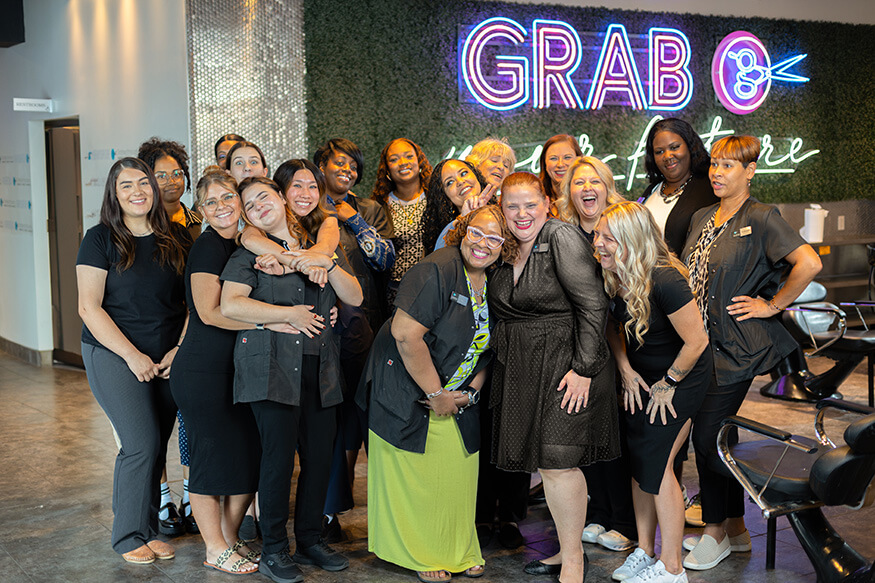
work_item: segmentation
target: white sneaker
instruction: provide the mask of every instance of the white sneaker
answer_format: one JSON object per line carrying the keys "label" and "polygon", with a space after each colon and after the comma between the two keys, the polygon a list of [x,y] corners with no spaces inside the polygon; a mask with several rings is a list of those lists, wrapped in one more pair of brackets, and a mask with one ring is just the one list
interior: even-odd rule
{"label": "white sneaker", "polygon": [[685,521],[687,525],[695,527],[704,527],[705,525],[702,519],[702,512],[700,495],[696,493],[688,502],[685,506]]}
{"label": "white sneaker", "polygon": [[656,563],[656,559],[647,555],[640,547],[628,556],[622,566],[613,571],[612,575],[612,579],[616,581],[625,581],[633,577],[648,567]]}
{"label": "white sneaker", "polygon": [[[752,546],[749,531],[745,530],[743,533],[729,538],[731,552],[751,552]],[[698,543],[700,538],[699,536],[691,536],[684,539],[683,544],[683,548],[691,552]]]}
{"label": "white sneaker", "polygon": [[684,569],[678,574],[672,574],[668,572],[660,559],[652,565],[644,569],[635,576],[625,581],[629,583],[688,583],[688,578]]}
{"label": "white sneaker", "polygon": [[600,535],[606,532],[606,528],[601,525],[596,523],[591,523],[584,528],[581,538],[582,542],[589,543],[596,543]]}
{"label": "white sneaker", "polygon": [[632,540],[615,530],[610,530],[599,535],[596,542],[605,548],[610,550],[619,552],[627,550],[636,546],[637,542]]}
{"label": "white sneaker", "polygon": [[704,535],[700,538],[699,542],[683,561],[683,568],[695,570],[705,570],[713,568],[723,560],[730,555],[731,551],[728,535],[718,544],[714,538],[709,535]]}

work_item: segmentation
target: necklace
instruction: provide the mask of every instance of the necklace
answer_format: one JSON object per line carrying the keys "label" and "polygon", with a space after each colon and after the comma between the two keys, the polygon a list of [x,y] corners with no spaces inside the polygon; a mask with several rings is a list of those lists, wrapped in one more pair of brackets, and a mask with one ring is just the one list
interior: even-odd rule
{"label": "necklace", "polygon": [[468,282],[469,282],[472,294],[478,298],[482,299],[485,291],[486,281],[485,276],[482,284],[478,289],[469,275],[468,278]]}
{"label": "necklace", "polygon": [[665,204],[669,204],[677,198],[683,193],[685,188],[692,178],[692,173],[689,178],[679,187],[674,190],[671,194],[665,194],[665,180],[661,183],[659,195],[663,198]]}

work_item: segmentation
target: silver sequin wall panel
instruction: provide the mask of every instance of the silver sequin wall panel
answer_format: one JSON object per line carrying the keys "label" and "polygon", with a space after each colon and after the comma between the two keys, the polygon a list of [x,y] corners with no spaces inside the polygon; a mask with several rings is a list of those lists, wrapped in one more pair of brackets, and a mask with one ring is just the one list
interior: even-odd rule
{"label": "silver sequin wall panel", "polygon": [[189,92],[191,130],[192,178],[195,183],[205,167],[215,163],[214,144],[219,137],[227,133],[236,133],[259,145],[264,152],[272,173],[279,163],[293,157],[307,157],[305,94],[305,63],[303,21],[303,0],[186,0],[187,35],[189,55]]}

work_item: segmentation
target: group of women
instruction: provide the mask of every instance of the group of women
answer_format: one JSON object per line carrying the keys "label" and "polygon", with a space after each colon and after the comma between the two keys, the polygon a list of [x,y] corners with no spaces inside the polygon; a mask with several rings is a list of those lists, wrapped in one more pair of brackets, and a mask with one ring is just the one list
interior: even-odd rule
{"label": "group of women", "polygon": [[[616,581],[686,582],[685,569],[709,569],[746,543],[741,490],[710,467],[721,419],[737,412],[754,376],[770,370],[794,345],[774,316],[793,301],[821,268],[818,257],[772,208],[750,197],[760,142],[744,135],[715,142],[710,155],[688,123],[671,118],[655,124],[647,139],[646,166],[651,183],[640,204],[617,194],[610,168],[563,134],[549,139],[541,154],[541,176],[513,171],[517,159],[508,144],[490,138],[476,145],[467,160],[444,160],[432,168],[420,147],[406,137],[391,141],[382,152],[371,199],[353,195],[365,164],[360,149],[347,139],[329,140],[310,160],[287,160],[269,180],[265,157],[256,145],[229,134],[216,143],[217,167],[208,168],[194,191],[205,228],[194,242],[160,203],[154,170],[136,158],[119,160],[109,173],[99,224],[87,232],[77,261],[84,360],[92,390],[120,437],[113,497],[113,548],[131,563],[173,558],[173,547],[157,539],[158,482],[177,407],[186,424],[191,462],[191,506],[206,545],[205,566],[238,575],[260,571],[279,583],[301,581],[300,563],[337,572],[350,563],[324,541],[325,526],[351,505],[351,469],[363,438],[368,448],[368,545],[378,557],[414,571],[421,582],[446,582],[455,574],[480,578],[486,569],[481,551],[497,519],[499,543],[519,547],[530,473],[539,471],[559,541],[559,553],[527,564],[524,571],[578,583],[586,577],[587,502],[610,505],[609,489],[630,489],[639,546],[612,575]],[[674,467],[692,433],[706,527],[702,536],[683,541],[684,501]],[[256,490],[263,547],[260,556],[237,533]],[[583,468],[623,457],[630,469],[589,488]],[[295,497],[295,553],[291,556],[286,528],[295,451],[302,465]],[[661,551],[656,557],[655,526],[660,525]]]}

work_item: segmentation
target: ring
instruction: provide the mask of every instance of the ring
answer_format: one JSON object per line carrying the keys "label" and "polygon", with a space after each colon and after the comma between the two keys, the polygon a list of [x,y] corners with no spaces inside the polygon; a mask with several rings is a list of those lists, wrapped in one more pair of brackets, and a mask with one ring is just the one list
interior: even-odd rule
{"label": "ring", "polygon": [[580,396],[576,399],[578,400],[582,400],[583,398],[583,396]]}

